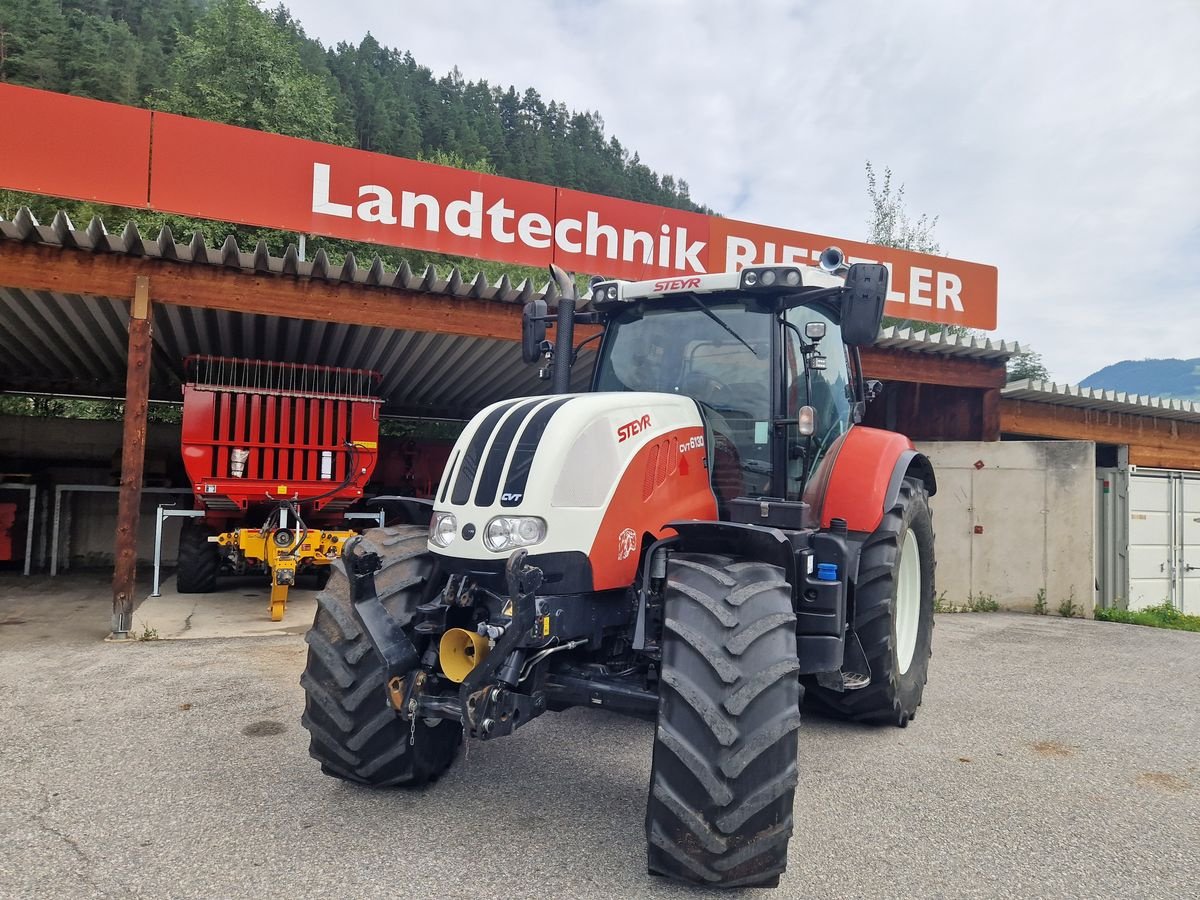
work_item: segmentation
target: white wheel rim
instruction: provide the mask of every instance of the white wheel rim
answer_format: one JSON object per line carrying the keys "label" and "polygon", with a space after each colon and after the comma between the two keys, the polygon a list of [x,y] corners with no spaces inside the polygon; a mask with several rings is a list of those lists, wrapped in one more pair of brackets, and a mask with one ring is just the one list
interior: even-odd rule
{"label": "white wheel rim", "polygon": [[911,529],[906,532],[902,548],[896,591],[894,620],[895,624],[896,652],[899,674],[903,675],[908,671],[915,653],[921,609],[921,563],[919,546]]}

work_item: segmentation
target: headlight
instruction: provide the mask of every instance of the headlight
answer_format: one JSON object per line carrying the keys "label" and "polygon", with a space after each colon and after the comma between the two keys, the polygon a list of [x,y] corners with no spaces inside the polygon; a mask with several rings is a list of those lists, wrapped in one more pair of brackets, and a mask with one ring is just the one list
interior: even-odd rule
{"label": "headlight", "polygon": [[434,514],[431,520],[429,538],[430,542],[436,546],[444,548],[449,546],[456,537],[457,526],[455,517],[452,513],[440,512]]}
{"label": "headlight", "polygon": [[489,521],[484,532],[484,544],[490,550],[497,552],[529,546],[539,543],[545,539],[547,531],[546,521],[538,517],[524,516],[499,516]]}

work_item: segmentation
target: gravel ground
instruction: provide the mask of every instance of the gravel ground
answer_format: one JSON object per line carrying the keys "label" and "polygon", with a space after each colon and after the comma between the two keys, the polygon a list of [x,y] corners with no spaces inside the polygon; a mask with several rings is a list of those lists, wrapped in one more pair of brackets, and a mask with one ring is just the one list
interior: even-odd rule
{"label": "gravel ground", "polygon": [[[370,792],[323,777],[308,755],[298,680],[306,647],[299,636],[104,645],[107,608],[94,600],[94,584],[60,579],[52,591],[6,577],[0,584],[0,897],[597,897],[718,896],[647,877],[642,822],[652,739],[651,725],[587,709],[546,716],[506,740],[471,747],[442,781],[421,792]],[[1111,624],[998,614],[938,616],[926,704],[909,729],[867,729],[809,717],[801,733],[801,773],[789,872],[775,897],[1163,897],[1200,897],[1200,636]]]}

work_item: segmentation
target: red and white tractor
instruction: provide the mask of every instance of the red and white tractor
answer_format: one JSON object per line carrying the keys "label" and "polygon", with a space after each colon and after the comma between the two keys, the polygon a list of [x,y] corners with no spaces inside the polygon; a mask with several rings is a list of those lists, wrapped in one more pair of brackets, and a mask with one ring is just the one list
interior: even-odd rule
{"label": "red and white tractor", "polygon": [[[434,779],[451,764],[464,737],[489,741],[511,733],[546,712],[587,705],[654,720],[655,736],[646,823],[649,872],[712,886],[774,886],[786,867],[797,773],[801,699],[855,720],[905,726],[920,706],[930,653],[934,590],[934,541],[928,497],[936,491],[932,467],[904,436],[859,425],[878,384],[864,380],[857,348],[875,341],[887,291],[887,269],[877,265],[846,265],[833,247],[822,256],[822,268],[764,265],[726,274],[593,285],[588,308],[578,311],[572,280],[555,268],[561,295],[553,318],[539,301],[525,307],[523,347],[527,362],[542,361],[555,393],[495,403],[474,417],[455,445],[432,504],[430,527],[377,529],[349,542],[320,599],[303,678],[311,752],[327,774],[364,785],[417,787]],[[576,322],[601,327],[591,393],[568,393]]]}

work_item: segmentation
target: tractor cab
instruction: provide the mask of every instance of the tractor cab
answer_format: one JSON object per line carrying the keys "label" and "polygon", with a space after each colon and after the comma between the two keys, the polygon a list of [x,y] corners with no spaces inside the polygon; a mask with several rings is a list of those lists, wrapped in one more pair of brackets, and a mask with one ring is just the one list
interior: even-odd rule
{"label": "tractor cab", "polygon": [[577,315],[577,320],[602,322],[604,329],[592,383],[592,391],[641,391],[686,395],[698,403],[708,431],[709,467],[722,518],[727,518],[729,502],[738,497],[799,500],[817,465],[837,439],[862,418],[866,394],[856,347],[875,340],[886,294],[886,268],[876,265],[845,266],[841,252],[832,247],[822,255],[823,268],[770,266],[745,268],[741,272],[632,282],[600,282],[593,285],[590,311]]}

